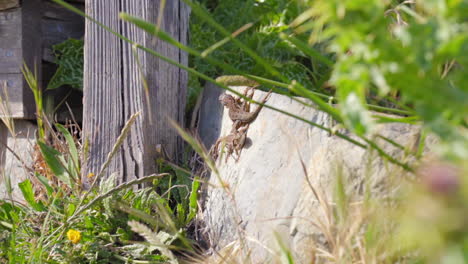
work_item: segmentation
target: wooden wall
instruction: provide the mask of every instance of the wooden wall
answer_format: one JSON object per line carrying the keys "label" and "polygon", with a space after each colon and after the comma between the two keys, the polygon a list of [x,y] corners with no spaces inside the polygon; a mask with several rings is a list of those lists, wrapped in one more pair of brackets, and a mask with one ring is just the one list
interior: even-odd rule
{"label": "wooden wall", "polygon": [[40,77],[41,72],[41,58],[40,53],[41,49],[40,8],[40,0],[30,0],[25,2],[20,6],[11,1],[3,3],[5,9],[0,11],[0,94],[4,102],[8,101],[9,109],[0,111],[0,116],[8,116],[16,118],[33,118],[35,110],[33,96],[21,74],[21,69],[23,61],[32,69],[36,63],[36,68]]}
{"label": "wooden wall", "polygon": [[[84,18],[71,12],[48,0],[31,0],[23,1],[13,0],[1,0],[0,5],[0,93],[3,99],[7,97],[2,90],[6,84],[10,111],[2,111],[0,115],[23,119],[35,119],[35,106],[32,94],[29,87],[22,76],[21,68],[23,60],[32,71],[36,68],[40,82],[44,88],[58,67],[53,63],[54,59],[52,46],[62,42],[69,38],[82,38],[84,34]],[[56,101],[61,101],[64,95],[68,93],[70,89],[65,88],[47,92],[56,97]],[[71,105],[81,105],[81,95],[77,94],[69,100]],[[84,10],[84,0],[70,2],[77,7]]]}
{"label": "wooden wall", "polygon": [[[169,118],[183,125],[186,99],[187,73],[174,66],[143,52],[138,53],[143,73],[148,80],[150,103],[147,104],[141,78],[131,46],[94,24],[47,0],[27,0],[23,1],[11,0],[1,0],[4,10],[0,10],[0,80],[6,80],[10,97],[13,101],[14,118],[35,119],[35,108],[29,88],[23,80],[20,69],[23,59],[32,70],[36,64],[44,88],[56,69],[51,47],[69,38],[81,38],[84,34],[85,24],[87,33],[85,40],[85,69],[83,99],[83,130],[85,144],[89,146],[88,158],[84,165],[84,176],[89,172],[98,172],[126,122],[133,113],[141,112],[129,135],[105,174],[118,172],[120,182],[138,178],[156,171],[157,146],[161,146],[170,159],[177,161],[181,157],[183,143],[168,122]],[[170,45],[160,41],[118,18],[119,12],[126,12],[156,23],[160,8],[160,0],[86,0],[86,12],[116,31],[174,60],[186,65],[188,59],[187,54]],[[180,42],[187,43],[187,33],[189,14],[189,8],[179,0],[165,1],[161,28]],[[69,90],[60,88],[52,92],[60,100]],[[85,9],[84,0],[66,1],[81,9]],[[73,99],[79,108],[81,104],[81,94],[76,94]]]}
{"label": "wooden wall", "polygon": [[[65,9],[47,0],[0,0],[0,95],[5,99],[3,83],[7,85],[9,111],[0,111],[0,115],[14,117],[9,122],[14,128],[14,136],[4,123],[0,122],[0,199],[7,199],[12,198],[19,201],[24,199],[17,184],[32,176],[31,171],[27,168],[33,163],[34,147],[37,127],[35,123],[35,106],[32,94],[21,73],[22,62],[25,61],[29,68],[38,70],[38,79],[42,83],[42,87],[46,87],[48,81],[57,69],[52,52],[52,46],[70,38],[82,38],[84,34],[84,19]],[[53,96],[59,102],[71,90],[65,86],[53,91],[45,91],[47,95]],[[77,93],[66,101],[72,106],[77,106],[75,115],[79,117],[78,113],[82,110],[81,93]],[[68,1],[77,7],[84,10],[84,1]],[[59,113],[70,113],[66,110]],[[60,119],[66,119],[66,115]]]}

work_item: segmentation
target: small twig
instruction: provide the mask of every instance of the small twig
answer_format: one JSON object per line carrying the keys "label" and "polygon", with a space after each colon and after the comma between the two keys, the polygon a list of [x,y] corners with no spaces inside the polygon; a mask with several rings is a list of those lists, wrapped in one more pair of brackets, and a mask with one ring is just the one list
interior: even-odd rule
{"label": "small twig", "polygon": [[[72,121],[74,124],[78,124],[78,122],[77,122],[74,114],[71,108],[67,102],[65,102],[65,104],[70,114],[71,119],[72,117]],[[79,125],[76,126],[80,134],[81,134],[82,131]]]}

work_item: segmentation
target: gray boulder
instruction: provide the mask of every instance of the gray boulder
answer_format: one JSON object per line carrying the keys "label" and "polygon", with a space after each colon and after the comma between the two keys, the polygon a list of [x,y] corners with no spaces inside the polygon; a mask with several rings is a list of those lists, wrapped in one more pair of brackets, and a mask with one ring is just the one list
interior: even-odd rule
{"label": "gray boulder", "polygon": [[[375,151],[362,148],[305,122],[267,108],[263,108],[256,120],[251,124],[247,134],[248,144],[242,151],[237,163],[232,157],[225,162],[223,157],[217,160],[219,175],[211,174],[204,203],[203,220],[206,225],[206,234],[215,251],[236,244],[240,247],[247,247],[250,251],[249,258],[254,263],[270,262],[277,251],[279,241],[294,252],[297,263],[310,263],[318,244],[326,246],[327,242],[318,223],[327,221],[327,214],[323,207],[324,202],[332,206],[334,198],[333,192],[337,174],[341,174],[346,183],[346,192],[356,197],[363,196],[366,188],[374,195],[382,195],[391,192],[387,187],[387,179],[393,175],[400,177],[407,174],[403,169],[381,158]],[[219,129],[215,120],[207,121],[221,115],[212,111],[219,109],[215,95],[202,103],[200,136],[208,148],[214,142],[213,138],[229,134],[232,124],[225,109]],[[283,95],[273,94],[267,104],[294,114],[321,126],[330,127],[332,123],[328,115],[306,104],[313,105],[304,99],[295,100]],[[417,146],[420,135],[420,127],[397,123],[391,123],[377,126],[374,132],[411,149]],[[412,160],[401,148],[379,138],[379,145],[389,154],[396,159],[407,162]],[[253,99],[258,101],[265,93],[257,90]],[[362,142],[346,130],[340,132]],[[235,87],[240,92],[246,87]],[[212,86],[209,90],[219,94]],[[211,125],[204,127],[203,122]],[[371,183],[366,187],[365,182]]]}

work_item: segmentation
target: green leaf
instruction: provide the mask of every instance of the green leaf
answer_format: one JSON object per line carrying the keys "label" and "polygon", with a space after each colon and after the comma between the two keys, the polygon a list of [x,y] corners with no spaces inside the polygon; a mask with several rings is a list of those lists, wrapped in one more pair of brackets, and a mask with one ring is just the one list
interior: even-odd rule
{"label": "green leaf", "polygon": [[36,172],[35,171],[35,175],[38,179],[44,186],[46,189],[48,196],[51,197],[54,191],[53,189],[48,182],[48,179],[45,177],[41,175]]}
{"label": "green leaf", "polygon": [[348,96],[344,102],[341,106],[342,112],[344,117],[344,121],[347,127],[353,130],[357,135],[362,136],[366,135],[370,131],[373,126],[373,122],[369,113],[365,107],[360,102],[357,95],[353,92],[348,95]]}
{"label": "green leaf", "polygon": [[36,202],[35,200],[33,187],[31,181],[28,179],[18,184],[19,187],[22,193],[24,198],[33,209],[37,211],[45,211],[45,206],[41,203],[43,202]]}
{"label": "green leaf", "polygon": [[63,161],[63,157],[61,153],[45,144],[43,141],[39,140],[38,143],[41,152],[44,158],[44,159],[48,166],[57,178],[71,188],[73,186],[70,177],[61,162],[62,159]]}
{"label": "green leaf", "polygon": [[127,241],[132,239],[131,233],[125,229],[124,229],[120,227],[118,227],[116,233],[117,234],[118,234],[120,239],[124,241]]}
{"label": "green leaf", "polygon": [[0,205],[0,213],[1,219],[6,220],[7,220],[12,223],[17,223],[20,221],[19,214],[17,213],[21,212],[21,208],[18,207],[11,204],[12,203],[5,202],[1,204]]}
{"label": "green leaf", "polygon": [[72,216],[76,209],[76,205],[72,203],[69,203],[67,209],[67,216]]}
{"label": "green leaf", "polygon": [[200,182],[198,177],[195,177],[195,178],[192,183],[192,188],[189,200],[189,213],[186,220],[186,223],[190,222],[196,215],[198,206],[197,200],[198,202],[198,191],[200,186]]}
{"label": "green leaf", "polygon": [[68,147],[68,151],[70,154],[74,165],[74,169],[79,172],[80,171],[79,162],[79,158],[78,151],[75,144],[75,141],[69,131],[62,125],[57,123],[56,125],[55,123],[56,128],[62,133],[66,140]]}
{"label": "green leaf", "polygon": [[179,225],[185,225],[186,213],[183,205],[184,204],[178,203],[176,207],[177,217],[177,221]]}
{"label": "green leaf", "polygon": [[69,39],[61,43],[53,46],[53,50],[56,57],[55,63],[59,66],[56,72],[51,79],[48,85],[47,89],[55,89],[64,85],[69,85],[73,88],[81,91],[83,86],[83,80],[84,48],[84,41],[75,39]]}

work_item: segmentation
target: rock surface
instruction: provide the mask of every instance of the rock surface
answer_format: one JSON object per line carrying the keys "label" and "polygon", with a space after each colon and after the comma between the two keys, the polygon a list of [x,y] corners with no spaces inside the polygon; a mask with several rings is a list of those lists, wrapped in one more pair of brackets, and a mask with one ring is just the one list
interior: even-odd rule
{"label": "rock surface", "polygon": [[202,143],[209,148],[216,141],[220,134],[221,124],[223,112],[223,106],[219,103],[218,98],[221,94],[223,90],[212,84],[208,83],[203,90],[203,99],[202,103],[200,107],[200,121],[198,127],[198,131],[201,136]]}
{"label": "rock surface", "polygon": [[[249,143],[242,151],[239,161],[229,158],[226,163],[223,158],[217,161],[219,175],[211,174],[204,204],[203,220],[205,221],[208,238],[216,251],[235,241],[246,241],[252,250],[251,257],[254,263],[268,263],[270,249],[274,250],[279,239],[296,254],[298,263],[310,263],[314,245],[320,237],[320,233],[316,226],[318,221],[323,221],[325,216],[312,188],[320,191],[328,201],[333,200],[333,191],[337,173],[341,172],[347,183],[346,192],[361,195],[365,192],[363,184],[365,176],[371,179],[370,191],[377,194],[385,190],[386,179],[392,175],[400,176],[405,173],[402,169],[382,159],[373,151],[366,150],[327,132],[304,122],[264,107],[258,117],[250,126],[247,135]],[[294,114],[322,126],[329,127],[331,123],[329,117],[324,113],[280,94],[273,94],[267,104]],[[375,131],[404,146],[413,147],[419,141],[420,127],[397,123],[378,125]],[[404,152],[399,148],[381,139],[378,144],[387,152],[397,159],[405,161]],[[231,129],[232,123],[224,110],[219,137],[227,135]],[[205,128],[200,133],[205,142],[212,142],[210,133],[217,134],[218,128],[211,126],[212,132]],[[201,110],[201,120],[210,119],[217,113]],[[264,92],[256,91],[254,99],[258,100],[264,96]],[[208,104],[213,105],[213,98],[202,103],[202,108]],[[352,134],[345,131],[343,133],[356,139]],[[242,92],[244,87],[235,87]],[[210,124],[217,123],[212,120]]]}

